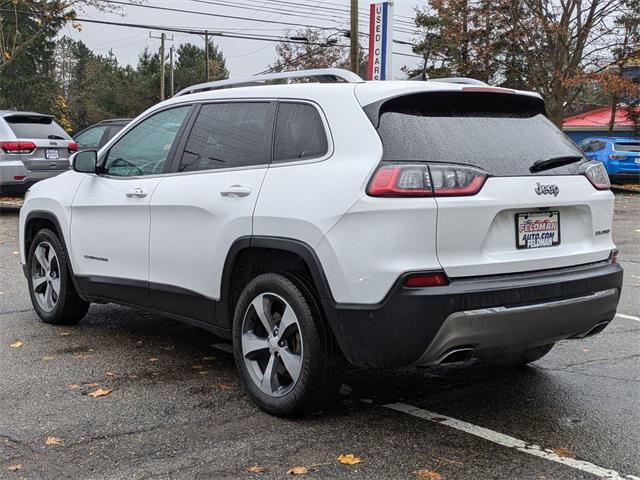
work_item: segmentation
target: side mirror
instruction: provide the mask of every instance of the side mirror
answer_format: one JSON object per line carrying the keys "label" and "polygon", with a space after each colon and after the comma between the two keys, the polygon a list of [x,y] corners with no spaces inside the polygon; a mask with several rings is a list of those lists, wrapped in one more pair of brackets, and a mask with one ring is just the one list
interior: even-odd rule
{"label": "side mirror", "polygon": [[76,153],[71,156],[70,161],[72,164],[73,168],[76,172],[85,173],[96,173],[97,165],[97,151],[93,150],[85,150]]}

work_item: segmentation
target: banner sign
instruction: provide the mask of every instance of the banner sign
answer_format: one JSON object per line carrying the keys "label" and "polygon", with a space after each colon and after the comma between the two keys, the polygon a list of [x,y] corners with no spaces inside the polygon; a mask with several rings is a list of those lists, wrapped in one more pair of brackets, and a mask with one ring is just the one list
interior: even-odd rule
{"label": "banner sign", "polygon": [[393,25],[393,2],[384,2],[370,4],[369,56],[368,71],[368,80],[384,80],[392,78],[392,47]]}

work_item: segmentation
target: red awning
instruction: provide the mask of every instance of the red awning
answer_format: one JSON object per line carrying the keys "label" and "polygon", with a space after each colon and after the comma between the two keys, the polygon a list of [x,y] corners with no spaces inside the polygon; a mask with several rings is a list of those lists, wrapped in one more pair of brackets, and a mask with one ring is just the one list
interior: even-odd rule
{"label": "red awning", "polygon": [[[563,123],[563,128],[575,130],[586,129],[607,129],[611,118],[611,107],[605,107],[566,118]],[[616,112],[615,127],[619,129],[627,129],[632,127],[632,123],[628,116],[627,112],[623,107],[619,107]],[[640,108],[636,109],[640,112]]]}

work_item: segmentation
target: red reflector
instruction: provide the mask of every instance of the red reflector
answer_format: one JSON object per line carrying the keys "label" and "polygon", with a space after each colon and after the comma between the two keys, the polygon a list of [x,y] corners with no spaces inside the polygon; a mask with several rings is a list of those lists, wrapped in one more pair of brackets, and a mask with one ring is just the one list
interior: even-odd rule
{"label": "red reflector", "polygon": [[14,176],[14,181],[21,181],[25,179],[27,177],[25,176]]}
{"label": "red reflector", "polygon": [[415,274],[411,275],[406,278],[404,283],[404,287],[409,288],[418,288],[447,285],[448,281],[446,277],[443,273],[432,273],[428,274]]}
{"label": "red reflector", "polygon": [[27,154],[33,152],[37,146],[32,142],[9,141],[7,142],[0,142],[0,147],[5,153],[16,154]]}
{"label": "red reflector", "polygon": [[78,149],[77,143],[75,142],[69,142],[68,144],[68,148],[69,152],[76,152]]}

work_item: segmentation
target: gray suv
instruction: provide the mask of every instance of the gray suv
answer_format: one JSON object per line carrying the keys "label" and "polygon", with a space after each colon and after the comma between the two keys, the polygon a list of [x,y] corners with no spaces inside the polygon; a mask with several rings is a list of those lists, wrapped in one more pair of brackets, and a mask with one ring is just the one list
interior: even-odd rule
{"label": "gray suv", "polygon": [[61,126],[54,120],[53,116],[30,112],[8,111],[0,111],[0,194],[22,194],[32,185],[36,182],[51,177],[68,170],[70,165],[69,160],[70,155],[77,150],[77,145]]}

